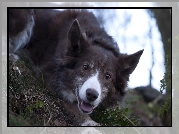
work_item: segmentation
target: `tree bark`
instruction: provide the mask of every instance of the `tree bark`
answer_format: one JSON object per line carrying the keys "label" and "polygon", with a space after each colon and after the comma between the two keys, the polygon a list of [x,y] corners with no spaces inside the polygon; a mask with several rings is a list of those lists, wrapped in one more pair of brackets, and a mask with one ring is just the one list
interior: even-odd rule
{"label": "tree bark", "polygon": [[[172,30],[171,23],[171,10],[169,9],[151,9],[151,10],[153,13],[154,17],[156,20],[157,26],[158,24],[158,28],[161,34],[161,37],[163,44],[164,51],[165,65],[167,60],[166,58],[166,55],[171,55],[171,43],[168,42],[168,39],[171,38],[171,28]],[[166,88],[166,96],[171,95],[171,84],[168,84]],[[168,58],[168,64],[170,65],[168,69],[169,70],[171,71],[171,58],[172,57]],[[167,69],[166,68],[166,73],[168,73]],[[168,80],[171,81],[171,78]],[[170,81],[169,83],[171,83]]]}

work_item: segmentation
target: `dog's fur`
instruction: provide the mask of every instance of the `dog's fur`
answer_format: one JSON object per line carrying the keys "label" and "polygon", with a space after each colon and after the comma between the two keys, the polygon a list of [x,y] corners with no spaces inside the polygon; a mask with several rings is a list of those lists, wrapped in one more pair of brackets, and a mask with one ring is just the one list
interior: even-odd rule
{"label": "dog's fur", "polygon": [[47,88],[57,94],[60,98],[64,100],[63,103],[64,108],[70,113],[72,113],[79,118],[79,125],[98,125],[93,121],[89,119],[88,114],[92,113],[93,109],[100,105],[106,108],[117,106],[117,102],[122,101],[129,76],[135,69],[143,52],[143,49],[131,55],[123,54],[120,53],[118,48],[112,37],[108,35],[100,25],[95,17],[92,13],[85,10],[69,10],[61,11],[45,9],[9,9],[9,28],[10,52],[15,52],[21,48],[24,48],[29,51],[31,59],[34,63],[44,75]]}

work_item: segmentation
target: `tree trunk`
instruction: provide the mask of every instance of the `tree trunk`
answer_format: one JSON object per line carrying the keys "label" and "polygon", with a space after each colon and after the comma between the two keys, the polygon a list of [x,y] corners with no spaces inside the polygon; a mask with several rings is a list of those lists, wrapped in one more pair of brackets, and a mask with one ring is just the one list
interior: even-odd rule
{"label": "tree trunk", "polygon": [[[156,17],[156,22],[158,26],[159,31],[160,31],[163,44],[164,51],[165,63],[166,65],[167,58],[166,60],[166,55],[171,55],[171,45],[168,41],[169,38],[171,38],[171,10],[169,9],[151,9],[152,13],[153,11],[154,17],[155,19]],[[167,84],[166,91],[166,96],[171,95],[171,80],[171,76],[167,83],[170,83],[170,84]],[[172,57],[168,58],[168,63],[170,66],[166,69],[166,73],[172,73],[167,71],[168,70],[171,71],[171,58]]]}

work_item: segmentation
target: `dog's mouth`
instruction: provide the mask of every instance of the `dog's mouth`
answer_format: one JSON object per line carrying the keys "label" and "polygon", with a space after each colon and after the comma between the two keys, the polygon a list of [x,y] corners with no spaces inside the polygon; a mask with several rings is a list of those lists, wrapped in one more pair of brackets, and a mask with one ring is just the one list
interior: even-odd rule
{"label": "dog's mouth", "polygon": [[93,110],[94,106],[87,102],[86,102],[79,98],[79,95],[78,98],[78,105],[81,110],[85,113],[90,114]]}

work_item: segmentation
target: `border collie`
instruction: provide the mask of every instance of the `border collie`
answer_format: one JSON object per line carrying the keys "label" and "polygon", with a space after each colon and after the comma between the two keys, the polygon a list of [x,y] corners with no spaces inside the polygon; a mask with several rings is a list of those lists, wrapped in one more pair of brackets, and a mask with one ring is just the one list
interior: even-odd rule
{"label": "border collie", "polygon": [[30,55],[30,58],[33,62],[44,75],[45,83],[48,89],[59,96],[62,100],[63,106],[69,113],[73,113],[79,119],[80,125],[84,126],[89,125],[99,125],[90,119],[89,116],[97,106],[101,105],[105,108],[114,107],[122,100],[125,94],[125,90],[129,76],[135,69],[144,50],[142,50],[130,55],[120,53],[116,42],[106,32],[100,25],[93,13],[86,10],[68,10],[60,11],[48,9],[9,9],[9,30],[10,52],[13,53],[21,49],[26,49]]}

